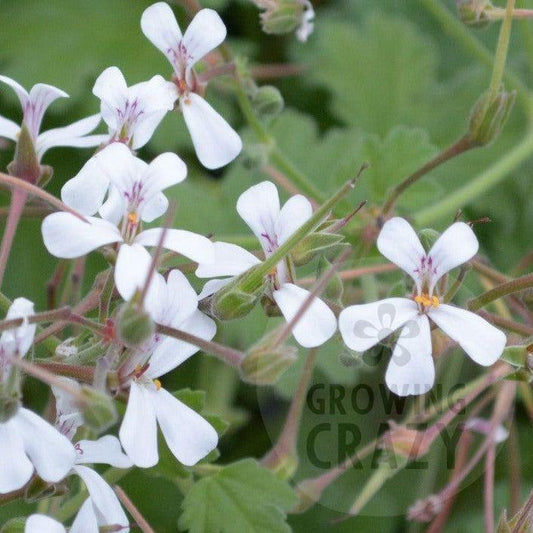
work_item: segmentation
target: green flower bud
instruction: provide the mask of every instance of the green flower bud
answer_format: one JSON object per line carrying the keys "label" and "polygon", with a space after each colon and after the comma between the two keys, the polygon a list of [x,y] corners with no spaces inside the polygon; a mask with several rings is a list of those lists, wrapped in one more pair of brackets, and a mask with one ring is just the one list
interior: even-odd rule
{"label": "green flower bud", "polygon": [[243,380],[256,385],[270,385],[276,383],[281,376],[297,359],[297,348],[293,346],[284,346],[272,347],[273,335],[270,335],[260,341],[248,351],[240,366],[240,373]]}
{"label": "green flower bud", "polygon": [[117,423],[118,417],[114,402],[112,398],[104,392],[83,384],[80,388],[79,408],[82,412],[84,422],[98,433],[100,433]]}
{"label": "green flower bud", "polygon": [[456,0],[457,9],[460,19],[466,25],[478,28],[486,27],[490,23],[490,19],[487,15],[487,9],[494,8],[489,0]]}
{"label": "green flower bud", "polygon": [[308,263],[320,254],[329,256],[334,255],[338,255],[339,249],[339,245],[345,238],[341,235],[324,231],[320,231],[309,234],[297,244],[291,252],[291,258],[296,266],[301,266]]}
{"label": "green flower bud", "polygon": [[19,517],[12,519],[5,523],[0,530],[0,533],[24,533],[25,529],[26,517]]}
{"label": "green flower bud", "polygon": [[296,29],[301,25],[304,9],[303,5],[294,1],[289,1],[280,0],[276,5],[261,14],[261,22],[263,31],[268,34],[280,35],[290,33]]}
{"label": "green flower bud", "polygon": [[116,328],[117,337],[124,345],[130,348],[135,348],[141,345],[155,333],[155,324],[147,312],[136,304],[134,300],[122,305],[117,315]]}
{"label": "green flower bud", "polygon": [[252,97],[252,104],[255,110],[260,116],[275,115],[282,111],[284,104],[284,100],[279,90],[273,86],[267,85],[261,87],[256,90]]}
{"label": "green flower bud", "polygon": [[467,139],[475,146],[486,146],[496,139],[499,135],[513,107],[516,97],[516,91],[506,92],[501,90],[492,101],[488,101],[489,97],[487,93],[483,94],[478,100],[474,106],[470,116],[467,135]]}
{"label": "green flower bud", "polygon": [[46,482],[37,476],[34,476],[25,488],[24,497],[27,502],[31,503],[54,496],[63,495],[68,492],[68,486],[64,483],[56,483],[54,484]]}
{"label": "green flower bud", "polygon": [[501,357],[502,359],[513,366],[518,368],[522,368],[527,366],[527,357],[529,353],[528,346],[509,346],[505,348]]}
{"label": "green flower bud", "polygon": [[211,315],[221,320],[232,320],[247,315],[253,308],[258,300],[264,292],[264,280],[261,279],[260,284],[249,289],[246,285],[247,275],[254,269],[250,269],[247,273],[243,274],[224,287],[214,295],[211,301]]}

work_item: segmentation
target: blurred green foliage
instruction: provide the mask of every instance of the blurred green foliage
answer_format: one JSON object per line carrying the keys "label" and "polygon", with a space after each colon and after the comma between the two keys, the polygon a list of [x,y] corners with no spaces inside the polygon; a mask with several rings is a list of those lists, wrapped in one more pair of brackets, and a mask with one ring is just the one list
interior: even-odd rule
{"label": "blurred green foliage", "polygon": [[[295,78],[268,81],[279,88],[288,107],[267,126],[287,157],[327,194],[355,173],[364,160],[372,164],[345,206],[347,211],[365,198],[371,205],[381,203],[387,190],[464,132],[471,107],[490,80],[490,71],[438,22],[419,0],[317,0],[315,32],[305,45],[291,37],[268,37],[260,32],[257,9],[249,1],[200,1],[219,10],[228,25],[231,45],[253,63],[294,62],[304,67],[304,73]],[[130,85],[171,69],[164,58],[142,35],[138,21],[149,0],[56,0],[52,2],[4,0],[0,1],[0,72],[14,78],[28,88],[39,81],[56,85],[68,91],[72,98],[55,102],[44,121],[44,128],[62,125],[98,110],[98,101],[90,92],[97,75],[109,65],[119,65]],[[234,423],[220,442],[221,464],[251,456],[262,457],[276,437],[301,368],[302,360],[289,371],[275,390],[259,390],[239,384],[235,374],[217,362],[198,355],[164,380],[166,388],[192,387],[206,389],[207,411]],[[198,165],[181,116],[167,116],[149,145],[140,152],[147,160],[164,150],[176,151],[189,165],[189,179],[170,193],[178,202],[177,224],[183,228],[249,243],[247,229],[234,210],[239,193],[265,176],[258,170],[244,165],[245,156],[220,172],[208,173]],[[466,218],[490,217],[492,223],[477,227],[484,251],[498,267],[508,269],[531,250],[533,218],[532,158],[517,166],[504,181],[463,206]],[[262,478],[271,476],[250,460],[225,468],[213,478],[202,480],[186,495],[180,527],[195,531],[232,531],[223,498],[211,492],[225,483],[233,483],[235,504],[246,501],[249,491],[265,491],[265,502],[289,510],[291,494],[279,481]],[[405,472],[393,479],[360,517],[335,526],[335,531],[413,532],[422,530],[402,517],[408,504],[437,490],[445,478],[445,450],[437,445],[425,474]],[[518,103],[501,137],[490,147],[469,152],[429,174],[401,200],[398,211],[407,216],[438,201],[444,195],[482,173],[527,135],[524,109]],[[27,296],[42,310],[46,305],[46,284],[57,262],[44,251],[37,218],[21,223],[8,267],[5,286],[8,297]],[[165,462],[159,472],[135,471],[123,480],[127,492],[158,533],[177,531],[183,498],[177,472],[165,473]],[[353,469],[326,492],[323,504],[288,519],[295,532],[326,531],[339,513],[330,509],[348,509],[364,480],[364,473]],[[370,371],[356,360],[351,365],[340,343],[335,340],[320,352],[314,383],[354,385],[363,379],[377,395],[384,371],[383,359]],[[326,421],[334,429],[346,421],[361,429],[363,441],[375,437],[387,415],[381,403],[370,415],[335,413],[318,417],[305,410],[300,447],[305,457],[308,434],[317,423]],[[458,498],[454,518],[445,531],[458,533],[482,530],[482,487],[478,473]],[[527,85],[533,78],[533,22],[515,23],[509,63]],[[224,327],[217,340],[247,349],[275,320],[267,323],[259,308],[242,322]],[[47,189],[57,194],[62,184],[77,172],[91,152],[56,148],[44,161],[54,167],[54,178]],[[227,86],[221,83],[210,88],[207,99],[250,141],[245,150],[254,152],[253,140]],[[518,414],[525,482],[532,482],[531,430],[519,405]],[[251,503],[243,513],[261,513],[262,531],[286,531],[279,509],[254,509]],[[505,451],[498,457],[496,503],[498,511],[510,504],[504,481],[507,459]],[[21,115],[14,95],[4,85],[0,89],[0,113],[18,121]],[[334,435],[317,441],[316,453],[334,462],[339,458]],[[458,353],[451,354],[459,383],[473,375],[473,366]],[[468,30],[493,52],[498,25],[480,31]],[[93,254],[87,261],[85,291],[104,262]],[[0,521],[29,511],[31,507],[13,503],[0,509]],[[42,405],[44,387],[26,387],[27,401]],[[303,463],[297,473],[297,480],[318,472],[313,465]],[[0,165],[3,170],[12,157],[12,147],[2,145]],[[444,220],[435,220],[435,229],[442,230],[454,218],[451,212]],[[179,21],[186,22],[186,11],[176,5]],[[208,508],[201,510],[206,501],[198,494],[209,493]],[[453,11],[452,0],[441,2]],[[213,521],[203,529],[201,520]],[[533,8],[532,0],[520,3]]]}

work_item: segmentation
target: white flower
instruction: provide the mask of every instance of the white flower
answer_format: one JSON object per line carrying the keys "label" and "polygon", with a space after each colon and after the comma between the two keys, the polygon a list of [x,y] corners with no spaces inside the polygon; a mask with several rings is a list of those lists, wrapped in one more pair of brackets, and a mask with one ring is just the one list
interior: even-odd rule
{"label": "white flower", "polygon": [[[65,477],[75,460],[75,452],[71,443],[52,426],[30,410],[17,406],[10,418],[0,420],[0,494],[10,492],[21,488],[29,481],[35,469],[43,480],[56,483]],[[0,339],[0,382],[5,383],[8,377],[11,366],[10,359],[14,357],[24,357],[32,344],[36,326],[24,322],[20,327],[2,332]],[[33,303],[23,298],[17,298],[9,308],[6,319],[25,318],[33,314]]]}
{"label": "white flower", "polygon": [[134,150],[141,148],[149,141],[155,130],[168,111],[173,109],[174,103],[177,97],[174,84],[164,80],[159,74],[148,81],[136,84],[128,88],[123,75],[117,67],[109,67],[98,77],[93,88],[93,92],[101,101],[101,114],[109,129],[109,142],[119,141],[129,146]]}
{"label": "white flower", "polygon": [[[84,215],[93,215],[98,211],[103,218],[87,216],[86,223],[68,212],[58,212],[47,216],[42,223],[42,233],[45,246],[52,255],[62,258],[76,258],[107,244],[120,243],[115,272],[116,283],[121,284],[120,273],[124,273],[126,277],[135,270],[136,265],[129,260],[132,250],[145,246],[157,246],[163,229],[154,228],[139,232],[141,221],[150,222],[164,213],[169,203],[161,191],[184,180],[186,176],[186,166],[177,155],[170,153],[161,154],[148,165],[132,155],[129,149],[122,143],[113,143],[90,159],[77,176],[64,185],[62,192],[63,201]],[[214,253],[211,241],[205,237],[185,230],[167,229],[163,246],[168,249],[180,253],[194,261],[212,261]],[[107,200],[102,204],[108,189],[109,193]]]}
{"label": "white flower", "polygon": [[[77,453],[75,462],[70,473],[81,477],[86,486],[89,493],[89,497],[81,508],[75,523],[96,525],[95,532],[99,531],[98,527],[117,525],[123,526],[121,531],[129,531],[128,520],[115,493],[103,478],[97,472],[84,465],[95,464],[104,464],[120,468],[130,468],[132,464],[131,460],[123,453],[118,439],[114,436],[106,435],[94,441],[85,439],[77,441],[74,447]],[[53,386],[52,390],[56,399],[56,428],[71,440],[78,429],[83,423],[82,413],[80,412],[73,396],[59,387]],[[60,378],[74,388],[79,388],[77,382],[69,378]]]}
{"label": "white flower", "polygon": [[[139,355],[138,364],[135,369],[126,369],[132,378],[127,409],[119,433],[120,439],[124,449],[135,465],[142,467],[153,467],[158,461],[157,438],[157,422],[171,451],[180,462],[188,466],[194,465],[217,446],[218,436],[214,428],[198,414],[161,387],[157,378],[173,369],[198,351],[198,347],[157,333]],[[153,287],[146,302],[156,322],[177,328],[210,341],[217,330],[213,320],[198,311],[198,302],[196,294],[183,274],[177,270],[172,270],[166,282],[160,274],[154,274]],[[132,279],[129,285],[120,287],[121,294],[126,300],[136,288],[136,282]]]}
{"label": "white flower", "polygon": [[[15,92],[21,104],[23,112],[23,120],[33,141],[37,155],[40,161],[48,149],[59,146],[82,147],[91,147],[99,145],[105,138],[100,135],[85,136],[97,127],[101,117],[97,114],[78,121],[68,126],[50,130],[40,134],[40,128],[43,117],[49,105],[58,98],[69,96],[63,91],[48,84],[36,84],[29,93],[19,84],[9,77],[0,75],[0,81],[10,86]],[[5,137],[17,141],[21,127],[9,119],[0,117],[0,137]]]}
{"label": "white flower", "polygon": [[[292,196],[281,209],[277,189],[273,183],[266,181],[252,187],[240,195],[237,204],[237,211],[259,240],[267,258],[302,225],[312,216],[312,205],[303,195]],[[336,332],[336,316],[321,299],[315,298],[310,306],[294,328],[293,334],[298,343],[305,347],[314,347],[323,344]],[[235,245],[216,241],[214,245],[215,253],[215,261],[209,264],[200,263],[196,273],[198,277],[234,276],[239,275],[260,262],[254,255]],[[276,303],[287,321],[291,321],[311,293],[292,283],[286,260],[277,265],[276,271],[270,275],[271,288],[269,294]],[[232,280],[230,278],[223,280],[213,280],[207,283],[202,292],[200,298],[210,295]]]}
{"label": "white flower", "polygon": [[304,7],[304,11],[302,15],[302,20],[300,25],[296,32],[297,39],[302,42],[306,42],[308,38],[314,30],[314,23],[315,13],[312,5],[309,0],[301,0]]}
{"label": "white flower", "polygon": [[216,12],[210,9],[203,9],[198,12],[183,36],[172,10],[165,2],[159,2],[146,9],[141,17],[141,27],[144,34],[167,58],[173,67],[179,102],[199,160],[207,168],[214,169],[225,165],[237,157],[242,148],[242,142],[239,136],[219,114],[200,96],[195,92],[196,82],[192,68],[202,57],[222,43],[226,36],[226,27]]}
{"label": "white flower", "polygon": [[423,394],[433,386],[435,376],[430,331],[430,319],[461,346],[466,353],[477,363],[486,366],[493,364],[500,356],[506,344],[506,338],[504,334],[476,314],[440,302],[436,284],[444,274],[467,261],[476,254],[479,244],[471,228],[466,223],[456,222],[441,235],[427,254],[412,227],[404,219],[396,217],[386,222],[378,238],[377,245],[380,252],[412,277],[415,284],[414,293],[411,298],[391,298],[372,303],[347,307],[339,316],[339,328],[344,341],[350,349],[360,352],[366,351],[385,337],[374,332],[380,330],[384,306],[388,309],[393,308],[387,335],[402,327],[399,339],[386,372],[386,383],[393,392],[401,396]]}

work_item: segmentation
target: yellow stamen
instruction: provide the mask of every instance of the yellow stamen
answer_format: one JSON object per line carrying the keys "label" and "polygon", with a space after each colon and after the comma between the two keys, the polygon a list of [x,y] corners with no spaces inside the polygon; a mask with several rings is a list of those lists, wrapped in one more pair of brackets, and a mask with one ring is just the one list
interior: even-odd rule
{"label": "yellow stamen", "polygon": [[162,386],[160,381],[158,379],[154,379],[153,382],[156,387],[157,390],[160,390]]}
{"label": "yellow stamen", "polygon": [[138,216],[135,212],[132,212],[128,213],[127,217],[130,224],[135,225],[138,223]]}
{"label": "yellow stamen", "polygon": [[425,294],[421,294],[423,295],[418,295],[414,297],[414,301],[419,304],[420,304],[425,307],[433,307],[437,308],[440,304],[439,298],[437,296],[433,296],[429,297],[429,295]]}

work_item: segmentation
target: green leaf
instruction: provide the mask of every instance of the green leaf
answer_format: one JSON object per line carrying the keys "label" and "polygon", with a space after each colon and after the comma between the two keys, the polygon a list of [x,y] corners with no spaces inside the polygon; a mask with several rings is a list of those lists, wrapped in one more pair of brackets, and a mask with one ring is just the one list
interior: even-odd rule
{"label": "green leaf", "polygon": [[362,27],[346,22],[327,21],[317,24],[314,37],[306,47],[297,49],[296,58],[309,65],[308,74],[309,78],[331,90],[333,111],[342,122],[363,128],[367,131],[384,135],[396,124],[420,124],[418,117],[428,114],[430,87],[435,76],[437,60],[433,45],[413,24],[399,17],[393,17],[380,13],[374,13],[365,20]]}
{"label": "green leaf", "polygon": [[291,531],[285,519],[285,512],[293,506],[296,500],[292,490],[287,483],[281,480],[268,470],[263,468],[254,459],[246,459],[227,466],[217,473],[196,483],[187,494],[183,502],[183,514],[180,519],[179,526],[193,533],[272,533],[285,533]]}
{"label": "green leaf", "polygon": [[[432,144],[426,131],[419,128],[411,128],[404,126],[397,126],[390,131],[382,141],[377,135],[369,136],[363,141],[361,149],[361,158],[370,162],[370,168],[365,172],[363,180],[368,185],[372,201],[382,203],[388,190],[399,183],[432,158],[439,151]],[[420,181],[408,189],[397,202],[404,207],[411,208],[418,208],[427,200],[432,202],[436,200],[439,188],[428,176],[424,176]]]}

